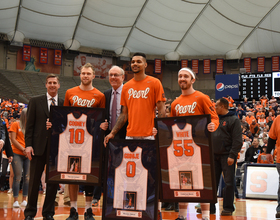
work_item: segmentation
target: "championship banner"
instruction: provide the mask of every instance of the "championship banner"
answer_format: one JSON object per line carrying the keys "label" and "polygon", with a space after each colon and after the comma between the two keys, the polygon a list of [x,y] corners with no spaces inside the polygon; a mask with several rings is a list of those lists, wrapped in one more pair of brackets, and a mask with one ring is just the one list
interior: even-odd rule
{"label": "championship banner", "polygon": [[211,72],[211,60],[209,59],[204,59],[203,62],[203,73],[206,74],[210,74]]}
{"label": "championship banner", "polygon": [[277,193],[278,187],[274,186],[278,186],[279,182],[277,169],[275,164],[246,164],[244,169],[243,198],[251,198],[277,200],[278,195]]}
{"label": "championship banner", "polygon": [[278,72],[279,70],[279,56],[274,56],[272,57],[271,58],[272,68],[272,72]]}
{"label": "championship banner", "polygon": [[245,68],[247,73],[251,73],[251,58],[244,58],[244,68]]}
{"label": "championship banner", "polygon": [[62,64],[62,50],[60,50],[56,49],[55,51],[54,49],[54,65],[59,66],[63,65]]}
{"label": "championship banner", "polygon": [[48,149],[48,159],[49,157],[47,168],[47,183],[52,183],[94,185],[101,185],[101,174],[102,158],[103,140],[104,132],[100,128],[100,124],[104,122],[105,114],[105,109],[101,108],[72,107],[60,106],[51,106],[50,115],[50,120],[52,123],[52,127],[50,131],[50,145]]}
{"label": "championship banner", "polygon": [[212,135],[207,129],[207,124],[211,122],[211,118],[210,115],[199,115],[195,116],[186,116],[180,117],[158,118],[155,119],[155,126],[158,130],[157,137],[158,153],[160,181],[160,194],[161,201],[168,202],[192,202],[215,203],[217,198],[216,187],[214,175],[214,165],[212,147]]}
{"label": "championship banner", "polygon": [[28,62],[32,61],[31,60],[31,46],[29,45],[23,45],[23,49],[22,60]]}
{"label": "championship banner", "polygon": [[265,57],[257,57],[257,71],[260,72],[265,72]]}
{"label": "championship banner", "polygon": [[224,59],[216,59],[216,74],[223,74],[224,70]]}
{"label": "championship banner", "polygon": [[192,69],[194,73],[198,74],[199,72],[199,60],[197,59],[193,59],[192,62]]}
{"label": "championship banner", "polygon": [[39,56],[40,54],[39,58],[39,62],[42,64],[47,64],[48,62],[48,49],[46,48],[40,48],[40,51]]}
{"label": "championship banner", "polygon": [[216,75],[215,80],[215,99],[217,100],[220,98],[230,96],[234,99],[239,99],[239,74],[228,74],[224,75]]}
{"label": "championship banner", "polygon": [[154,62],[154,73],[157,74],[161,74],[162,72],[162,60],[160,59],[155,59]]}
{"label": "championship banner", "polygon": [[188,60],[187,59],[183,59],[182,61],[181,59],[181,68],[185,68],[188,67]]}
{"label": "championship banner", "polygon": [[152,220],[157,219],[158,201],[158,188],[157,157],[155,141],[151,140],[121,140],[111,139],[106,147],[106,158],[104,186],[102,219],[108,220],[117,219],[135,219]]}

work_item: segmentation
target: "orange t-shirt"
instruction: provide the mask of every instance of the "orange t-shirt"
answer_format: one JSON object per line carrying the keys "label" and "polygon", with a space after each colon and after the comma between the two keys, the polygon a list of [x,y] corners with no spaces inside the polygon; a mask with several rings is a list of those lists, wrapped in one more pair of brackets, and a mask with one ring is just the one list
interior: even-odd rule
{"label": "orange t-shirt", "polygon": [[13,104],[12,108],[16,111],[18,111],[19,105],[17,104]]}
{"label": "orange t-shirt", "polygon": [[260,118],[261,115],[266,115],[262,112],[257,112],[256,115],[256,119]]}
{"label": "orange t-shirt", "polygon": [[257,163],[266,164],[273,164],[274,162],[271,154],[262,153],[258,156]]}
{"label": "orange t-shirt", "polygon": [[267,99],[261,99],[260,102],[261,100],[261,105],[263,106],[267,106],[266,105],[268,101]]}
{"label": "orange t-shirt", "polygon": [[219,119],[217,114],[208,96],[199,91],[195,91],[195,92],[189,95],[181,95],[171,103],[171,110],[170,117],[183,116],[202,115],[206,114],[210,114],[211,116],[211,121],[215,123],[215,130],[218,128],[219,124]]}
{"label": "orange t-shirt", "polygon": [[250,116],[246,116],[246,121],[250,126],[252,124],[252,120],[256,118],[253,116],[248,117]]}
{"label": "orange t-shirt", "polygon": [[232,97],[228,97],[230,98],[226,97],[224,98],[227,99],[229,104],[230,109],[232,106],[233,108],[234,99],[233,101]]}
{"label": "orange t-shirt", "polygon": [[92,90],[88,91],[81,90],[79,86],[77,86],[67,90],[65,95],[64,106],[86,107],[92,107],[101,108],[105,108],[105,98],[104,94],[99,91],[98,89],[94,88]]}
{"label": "orange t-shirt", "polygon": [[280,115],[276,117],[272,124],[271,128],[269,132],[269,137],[272,139],[276,140],[277,156],[276,162],[279,163],[280,163],[280,150],[278,152],[278,149],[280,149],[280,119]]}
{"label": "orange t-shirt", "polygon": [[128,111],[128,117],[127,136],[151,136],[154,125],[155,109],[157,102],[161,101],[165,102],[166,101],[163,88],[161,83],[158,79],[151,76],[147,76],[143,80],[137,81],[133,78],[124,85],[122,91],[120,104],[127,107]]}
{"label": "orange t-shirt", "polygon": [[[24,135],[21,130],[20,127],[18,120],[17,122],[14,122],[11,126],[9,131],[11,132],[15,132],[16,134],[16,139],[19,143],[21,146],[25,148],[25,142]],[[12,148],[13,152],[20,155],[24,155],[22,151],[17,148],[12,144]]]}

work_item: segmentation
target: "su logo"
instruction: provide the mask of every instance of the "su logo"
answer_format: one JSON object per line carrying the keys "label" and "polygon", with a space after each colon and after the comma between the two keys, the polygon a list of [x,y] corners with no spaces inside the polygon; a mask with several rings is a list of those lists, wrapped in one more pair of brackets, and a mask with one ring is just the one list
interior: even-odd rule
{"label": "su logo", "polygon": [[226,126],[226,121],[225,121],[221,124],[224,126]]}

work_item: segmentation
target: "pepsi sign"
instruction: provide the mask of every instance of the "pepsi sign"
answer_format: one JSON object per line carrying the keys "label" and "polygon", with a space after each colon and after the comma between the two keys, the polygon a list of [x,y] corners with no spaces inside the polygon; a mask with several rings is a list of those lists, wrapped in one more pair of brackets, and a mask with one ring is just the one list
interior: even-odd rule
{"label": "pepsi sign", "polygon": [[215,98],[217,99],[228,96],[228,95],[232,97],[234,99],[238,99],[239,97],[239,74],[232,74],[228,75],[216,75],[215,88]]}

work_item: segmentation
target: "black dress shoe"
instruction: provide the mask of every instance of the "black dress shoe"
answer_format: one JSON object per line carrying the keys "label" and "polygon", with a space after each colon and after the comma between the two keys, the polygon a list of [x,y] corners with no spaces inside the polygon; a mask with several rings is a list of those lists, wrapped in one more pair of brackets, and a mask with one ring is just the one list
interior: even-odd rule
{"label": "black dress shoe", "polygon": [[174,203],[169,203],[169,204],[165,209],[165,211],[170,211],[174,210]]}
{"label": "black dress shoe", "polygon": [[43,217],[43,220],[54,220],[53,216],[51,215],[47,215]]}
{"label": "black dress shoe", "polygon": [[34,220],[34,218],[30,216],[28,216],[24,218],[26,219],[24,220]]}

